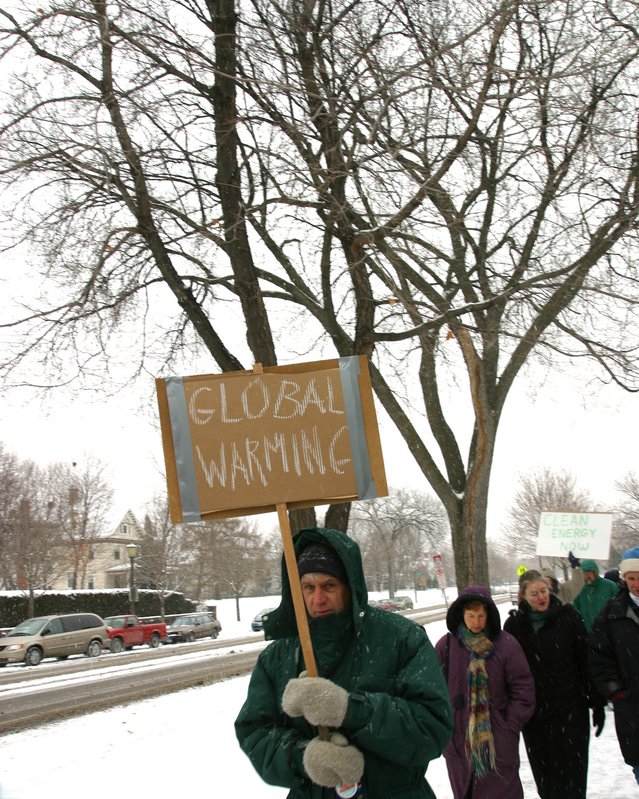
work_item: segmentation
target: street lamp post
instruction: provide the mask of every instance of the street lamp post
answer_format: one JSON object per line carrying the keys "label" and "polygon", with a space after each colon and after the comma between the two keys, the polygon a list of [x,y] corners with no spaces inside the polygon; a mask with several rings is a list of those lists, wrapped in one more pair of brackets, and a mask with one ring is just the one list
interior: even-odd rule
{"label": "street lamp post", "polygon": [[135,615],[135,605],[137,598],[137,590],[135,582],[135,561],[138,554],[138,546],[133,542],[126,545],[127,553],[129,557],[130,561],[129,588],[129,592],[130,614]]}

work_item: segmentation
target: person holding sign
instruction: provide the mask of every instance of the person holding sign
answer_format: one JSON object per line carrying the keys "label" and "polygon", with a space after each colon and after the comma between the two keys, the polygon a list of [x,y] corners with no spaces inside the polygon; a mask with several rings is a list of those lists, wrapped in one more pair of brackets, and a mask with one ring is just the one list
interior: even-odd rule
{"label": "person holding sign", "polygon": [[624,552],[620,566],[620,574],[623,581],[620,593],[609,601],[594,622],[591,637],[591,671],[595,682],[602,695],[611,702],[614,710],[616,732],[622,754],[626,763],[632,767],[639,784],[639,547],[634,547]]}
{"label": "person holding sign", "polygon": [[597,737],[603,729],[605,719],[604,702],[591,681],[588,669],[588,634],[582,619],[572,605],[563,603],[551,593],[547,581],[540,573],[531,570],[520,578],[521,600],[517,609],[511,610],[503,628],[518,640],[528,661],[535,683],[536,711],[523,730],[524,742],[540,799],[586,799],[589,738],[589,706],[593,709],[592,718]]}
{"label": "person holding sign", "polygon": [[588,631],[591,631],[594,620],[607,602],[618,593],[618,585],[612,581],[600,576],[598,564],[594,560],[586,559],[581,563],[585,584],[572,603],[580,614]]}
{"label": "person holding sign", "polygon": [[261,653],[251,678],[247,698],[234,724],[240,745],[265,783],[290,788],[289,799],[333,799],[337,796],[362,796],[368,799],[385,799],[396,795],[406,799],[423,799],[435,797],[424,777],[427,765],[442,754],[452,731],[452,716],[445,683],[433,649],[423,628],[407,618],[369,606],[359,547],[352,539],[335,529],[311,528],[301,531],[294,541],[301,586],[319,676],[305,676],[287,568],[282,568],[282,600],[279,608],[264,617],[265,637],[274,641]]}
{"label": "person holding sign", "polygon": [[580,561],[571,551],[568,551],[568,559],[572,572],[570,579],[562,583],[557,579],[553,568],[542,568],[542,573],[545,578],[549,580],[551,590],[563,603],[573,602],[576,597],[584,586],[584,577]]}

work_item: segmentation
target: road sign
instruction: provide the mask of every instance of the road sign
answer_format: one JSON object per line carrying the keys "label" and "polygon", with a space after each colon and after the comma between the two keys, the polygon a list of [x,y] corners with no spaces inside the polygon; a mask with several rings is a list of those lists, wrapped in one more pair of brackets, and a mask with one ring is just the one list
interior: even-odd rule
{"label": "road sign", "polygon": [[441,553],[433,555],[433,560],[435,568],[435,573],[439,588],[443,591],[446,587],[446,580],[444,568]]}

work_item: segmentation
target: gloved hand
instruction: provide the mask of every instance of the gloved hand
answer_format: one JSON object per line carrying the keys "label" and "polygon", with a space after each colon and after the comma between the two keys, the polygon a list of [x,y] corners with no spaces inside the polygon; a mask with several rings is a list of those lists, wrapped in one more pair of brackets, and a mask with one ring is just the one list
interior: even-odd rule
{"label": "gloved hand", "polygon": [[285,712],[292,717],[302,716],[311,724],[315,726],[340,727],[346,714],[348,703],[348,692],[344,689],[327,679],[319,677],[301,677],[288,681],[282,699],[282,706]]}
{"label": "gloved hand", "polygon": [[569,561],[570,566],[574,569],[580,567],[580,559],[573,555],[572,551],[569,551],[567,556]]}
{"label": "gloved hand", "polygon": [[331,788],[341,784],[354,784],[360,782],[364,769],[364,757],[360,750],[353,745],[349,744],[347,739],[339,733],[335,732],[330,735],[330,740],[323,740],[318,737],[311,740],[304,751],[303,762],[304,767],[310,779],[316,784],[324,787]]}
{"label": "gloved hand", "polygon": [[605,710],[603,705],[600,705],[593,708],[592,713],[592,722],[593,726],[596,730],[595,737],[599,737],[603,730],[605,722]]}

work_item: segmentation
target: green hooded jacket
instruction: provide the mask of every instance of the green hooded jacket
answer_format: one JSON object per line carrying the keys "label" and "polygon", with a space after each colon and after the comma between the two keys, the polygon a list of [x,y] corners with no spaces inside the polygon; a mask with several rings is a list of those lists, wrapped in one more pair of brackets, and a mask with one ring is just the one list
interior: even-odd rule
{"label": "green hooded jacket", "polygon": [[572,603],[580,614],[588,631],[592,630],[594,621],[609,599],[617,595],[619,588],[615,583],[599,576],[599,568],[595,560],[581,560],[581,572],[593,571],[596,575],[594,583],[586,583]]}
{"label": "green hooded jacket", "polygon": [[[340,731],[364,754],[365,766],[362,784],[364,799],[435,799],[424,775],[429,762],[441,755],[452,733],[452,718],[447,688],[433,648],[423,628],[405,617],[369,606],[359,547],[347,535],[332,529],[311,528],[301,531],[294,543],[297,556],[309,543],[322,542],[334,548],[346,568],[352,596],[352,608],[323,618],[308,619],[318,673],[349,691],[347,713]],[[281,700],[286,684],[304,669],[287,572],[282,566],[282,604],[263,621],[266,639],[275,639],[261,654],[251,677],[247,698],[234,724],[240,745],[265,783],[290,788],[289,799],[334,799],[335,791],[317,786],[304,774],[303,755],[306,745],[318,732],[303,718],[291,718],[282,711]]]}

